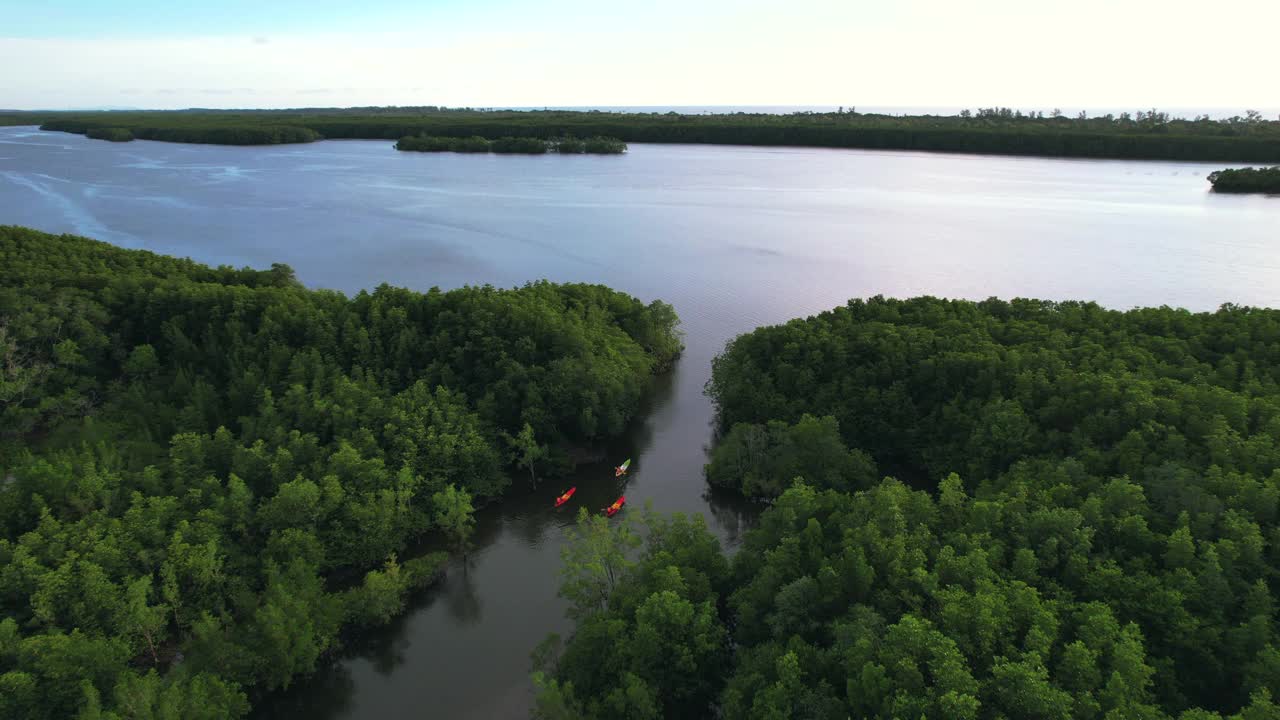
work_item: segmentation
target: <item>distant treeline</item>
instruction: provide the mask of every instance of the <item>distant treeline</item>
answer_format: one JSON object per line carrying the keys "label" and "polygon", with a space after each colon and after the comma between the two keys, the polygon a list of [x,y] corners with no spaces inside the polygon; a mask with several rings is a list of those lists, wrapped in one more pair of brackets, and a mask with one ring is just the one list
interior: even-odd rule
{"label": "distant treeline", "polygon": [[1212,173],[1207,177],[1216,192],[1243,193],[1280,193],[1280,166],[1268,168],[1248,168],[1220,170]]}
{"label": "distant treeline", "polygon": [[290,143],[305,143],[323,139],[321,135],[314,130],[304,126],[248,123],[228,124],[183,123],[177,122],[149,124],[135,123],[128,118],[112,116],[101,120],[73,118],[55,120],[44,123],[40,129],[86,134],[90,137],[99,137],[95,133],[106,131],[123,131],[131,133],[131,138],[169,142],[230,145],[264,145]]}
{"label": "distant treeline", "polygon": [[850,112],[777,114],[747,113],[700,115],[566,111],[497,111],[387,108],[379,110],[336,110],[37,113],[0,116],[0,124],[41,124],[44,129],[83,133],[92,128],[125,127],[138,138],[187,142],[254,144],[352,138],[396,140],[408,136],[499,139],[505,137],[614,137],[629,143],[688,143],[886,149],[1068,157],[1280,162],[1280,121],[1263,119],[1258,112],[1217,121],[1206,116],[1181,120],[1157,111],[1095,117],[1025,114],[1002,107],[950,116],[896,116]]}
{"label": "distant treeline", "polygon": [[431,152],[501,153],[514,154],[544,154],[550,152],[565,154],[620,154],[626,151],[626,144],[615,138],[594,137],[583,139],[568,137],[547,140],[535,137],[503,137],[492,141],[481,136],[459,137],[423,136],[405,136],[396,143],[396,149],[404,151]]}

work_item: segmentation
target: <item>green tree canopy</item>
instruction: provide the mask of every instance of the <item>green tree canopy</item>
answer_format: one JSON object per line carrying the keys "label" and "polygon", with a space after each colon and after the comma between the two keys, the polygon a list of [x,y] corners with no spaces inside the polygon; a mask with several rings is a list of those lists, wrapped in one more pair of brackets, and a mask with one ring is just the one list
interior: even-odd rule
{"label": "green tree canopy", "polygon": [[567,448],[601,441],[621,431],[636,413],[651,376],[680,352],[678,342],[655,343],[655,333],[677,338],[674,315],[601,286],[536,283],[512,290],[478,287],[423,293],[385,286],[353,296],[305,289],[284,264],[261,271],[204,265],[73,237],[0,226],[0,618],[0,716],[28,718],[240,717],[250,691],[286,687],[337,648],[341,625],[383,623],[402,609],[407,591],[440,576],[445,559],[437,555],[397,560],[411,539],[430,531],[445,532],[461,545],[472,525],[472,498],[496,498],[507,488],[512,465],[504,439],[525,430],[539,453],[555,456],[546,468],[563,467]]}
{"label": "green tree canopy", "polygon": [[[710,566],[701,553],[672,556],[663,569],[638,559],[577,627],[552,674],[541,677],[544,697],[589,717],[606,717],[610,694],[638,687],[664,699],[686,691],[646,671],[650,651],[632,651],[638,625],[661,625],[653,611],[691,620],[681,635],[696,642],[701,586],[715,593],[716,619],[729,638],[727,658],[685,678],[699,687],[684,697],[715,698],[703,714],[727,718],[939,718],[1076,720],[1254,718],[1273,716],[1280,684],[1275,564],[1280,554],[1280,311],[1226,306],[1211,314],[1156,307],[1117,313],[1086,303],[871,299],[736,338],[715,361],[709,393],[716,403],[722,435],[706,471],[714,483],[772,500],[723,573],[703,586],[687,565]],[[871,479],[876,465],[901,478]],[[695,611],[676,610],[682,590]],[[668,716],[694,705],[661,708]],[[706,547],[685,537],[679,545]]]}

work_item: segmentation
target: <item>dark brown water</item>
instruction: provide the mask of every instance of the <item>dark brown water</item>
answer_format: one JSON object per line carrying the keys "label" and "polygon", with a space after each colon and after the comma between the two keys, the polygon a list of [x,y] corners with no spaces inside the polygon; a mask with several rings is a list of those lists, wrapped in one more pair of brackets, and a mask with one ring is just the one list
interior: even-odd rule
{"label": "dark brown water", "polygon": [[[0,222],[84,235],[206,262],[259,266],[286,261],[307,284],[352,292],[384,282],[420,289],[487,283],[508,287],[538,278],[604,283],[646,299],[663,298],[683,317],[688,349],[673,374],[657,382],[649,411],[603,462],[569,481],[530,489],[517,477],[514,496],[482,513],[476,553],[392,625],[357,639],[339,661],[262,707],[260,717],[377,720],[404,718],[524,718],[530,699],[528,653],[549,631],[568,629],[555,593],[561,531],[580,505],[598,509],[625,491],[632,508],[650,500],[657,509],[699,512],[730,546],[754,515],[739,503],[709,496],[700,474],[713,411],[702,393],[714,355],[736,334],[874,294],[1093,299],[1115,308],[1167,304],[1205,311],[1226,302],[1280,307],[1280,198],[1214,196],[1203,177],[1218,166],[1194,163],[1059,160],[809,149],[636,145],[623,157],[525,157],[398,153],[386,142],[344,141],[293,147],[243,148],[138,142],[115,144],[26,128],[0,128]],[[556,511],[551,501],[570,482],[580,489],[571,503]],[[632,456],[634,469],[624,482],[614,480],[610,466]]]}

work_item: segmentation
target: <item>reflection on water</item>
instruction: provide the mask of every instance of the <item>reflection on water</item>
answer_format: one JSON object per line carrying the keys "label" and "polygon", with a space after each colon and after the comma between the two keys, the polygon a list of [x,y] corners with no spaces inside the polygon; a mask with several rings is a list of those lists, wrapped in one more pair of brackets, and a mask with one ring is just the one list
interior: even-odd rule
{"label": "reflection on water", "polygon": [[274,694],[267,698],[253,698],[258,717],[343,717],[350,713],[355,692],[355,683],[348,667],[343,664],[337,663],[323,666],[311,677],[306,680],[307,692],[298,692],[299,686],[295,684],[291,690]]}
{"label": "reflection on water", "polygon": [[[786,321],[869,295],[1093,299],[1113,307],[1167,304],[1205,311],[1224,303],[1280,306],[1279,201],[1266,197],[1212,195],[1204,178],[1216,164],[1064,160],[816,149],[637,145],[622,157],[523,157],[396,153],[386,141],[341,141],[293,147],[188,146],[138,141],[121,145],[25,128],[0,128],[0,222],[73,233],[211,263],[263,267],[288,262],[305,282],[350,293],[385,282],[420,289],[488,283],[507,287],[538,279],[605,283],[648,301],[659,297],[674,305],[684,322],[688,348],[673,372],[657,381],[647,411],[599,462],[581,467],[571,478],[537,484],[515,477],[510,497],[478,513],[475,546],[465,570],[456,560],[444,582],[413,596],[408,612],[389,625],[350,636],[336,661],[260,705],[259,718],[353,719],[525,717],[530,703],[528,653],[549,633],[569,630],[557,592],[561,533],[581,506],[599,510],[625,491],[630,514],[651,502],[657,510],[702,513],[726,546],[735,546],[756,519],[756,508],[738,497],[709,490],[701,477],[713,411],[703,392],[712,359],[729,339],[758,325]],[[551,501],[570,484],[579,487],[573,501],[556,510]],[[633,457],[632,472],[614,479],[612,466]],[[438,549],[428,537],[401,557]]]}
{"label": "reflection on water", "polygon": [[709,487],[703,496],[712,525],[719,528],[723,542],[727,548],[735,548],[741,541],[743,535],[754,527],[759,516],[762,506],[747,500],[738,494]]}
{"label": "reflection on water", "polygon": [[466,625],[478,623],[481,618],[482,604],[472,574],[469,570],[473,561],[470,557],[455,563],[455,574],[454,581],[447,584],[445,588],[446,602],[450,616],[459,623]]}

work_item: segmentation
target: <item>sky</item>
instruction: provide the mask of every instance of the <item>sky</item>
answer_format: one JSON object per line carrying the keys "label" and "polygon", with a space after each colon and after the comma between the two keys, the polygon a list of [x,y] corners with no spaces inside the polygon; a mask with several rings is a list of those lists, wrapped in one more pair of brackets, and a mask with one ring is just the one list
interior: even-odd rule
{"label": "sky", "polygon": [[194,107],[248,108],[387,105],[434,105],[484,107],[570,106],[779,105],[890,107],[1145,108],[1272,108],[1280,106],[1274,28],[1280,27],[1280,0],[966,0],[539,0],[221,0],[201,3],[161,0],[0,0],[0,109],[71,109],[97,107],[179,108]]}

